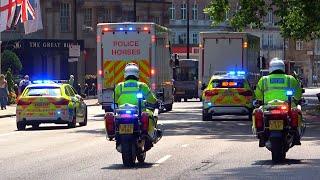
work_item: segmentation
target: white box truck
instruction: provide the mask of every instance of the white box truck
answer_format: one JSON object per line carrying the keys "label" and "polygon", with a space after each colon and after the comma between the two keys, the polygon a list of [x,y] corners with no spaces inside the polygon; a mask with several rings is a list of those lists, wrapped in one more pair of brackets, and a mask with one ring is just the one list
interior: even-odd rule
{"label": "white box truck", "polygon": [[173,71],[170,58],[171,56],[169,39],[170,35],[170,31],[166,28],[153,23],[126,22],[124,23],[101,23],[97,25],[97,67],[98,71],[97,80],[98,86],[97,90],[98,94],[98,101],[102,106],[105,111],[112,111],[111,106],[114,101],[113,100],[114,89],[117,83],[124,81],[124,69],[127,63],[134,62],[139,65],[140,73],[140,81],[147,83],[154,93],[157,94],[159,99],[163,101],[164,106],[166,110],[171,110],[174,99],[173,96],[173,83],[172,81]]}
{"label": "white box truck", "polygon": [[260,38],[251,34],[243,32],[200,32],[200,42],[199,47],[200,51],[199,62],[199,85],[198,87],[199,97],[201,97],[201,88],[208,83],[212,75],[225,72],[237,70],[242,70],[251,75],[252,84],[253,83],[258,80],[259,69],[257,65],[260,53]]}

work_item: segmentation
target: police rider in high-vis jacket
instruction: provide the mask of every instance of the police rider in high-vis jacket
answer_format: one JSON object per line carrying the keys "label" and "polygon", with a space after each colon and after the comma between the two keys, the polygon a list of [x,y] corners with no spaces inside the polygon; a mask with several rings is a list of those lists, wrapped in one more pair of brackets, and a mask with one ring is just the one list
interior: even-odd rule
{"label": "police rider in high-vis jacket", "polygon": [[[286,92],[289,89],[293,91],[293,104],[292,102],[293,107],[299,106],[301,102],[302,94],[302,89],[298,80],[292,76],[285,74],[285,65],[282,59],[277,58],[273,58],[269,64],[269,75],[261,78],[258,83],[255,91],[256,99],[259,103],[265,102],[266,103],[276,99],[283,101],[287,101],[288,99]],[[294,145],[300,145],[300,126],[297,131],[297,135],[294,139]],[[265,143],[263,138],[260,138],[260,143],[264,144]],[[299,127],[300,125],[302,123],[299,123]]]}
{"label": "police rider in high-vis jacket", "polygon": [[[156,106],[158,102],[157,99],[150,89],[145,83],[141,82],[139,82],[139,70],[138,66],[134,63],[128,63],[125,68],[124,77],[125,77],[125,81],[118,84],[115,88],[115,101],[118,105],[120,107],[126,105],[126,104],[138,106],[137,92],[138,93],[142,93],[144,98],[145,102],[151,105]],[[157,121],[158,120],[153,117],[153,111],[144,107],[143,106],[143,111],[148,113],[149,115],[149,126],[148,133],[154,141],[159,137],[160,137],[162,133],[159,129],[156,129],[157,125]]]}

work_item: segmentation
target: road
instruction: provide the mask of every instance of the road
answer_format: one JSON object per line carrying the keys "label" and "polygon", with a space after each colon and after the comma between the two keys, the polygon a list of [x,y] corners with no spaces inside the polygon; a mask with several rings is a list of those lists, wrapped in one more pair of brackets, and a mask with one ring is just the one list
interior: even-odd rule
{"label": "road", "polygon": [[315,119],[308,121],[308,128],[301,145],[290,149],[287,155],[288,160],[281,164],[275,165],[271,163],[271,154],[267,149],[258,147],[258,141],[251,135],[251,123],[243,117],[232,117],[226,116],[213,121],[201,122],[201,104],[197,102],[175,103],[173,112],[160,114],[160,122],[165,131],[163,139],[147,152],[146,164],[139,164],[134,168],[124,168],[122,164],[121,155],[116,151],[114,142],[106,141],[103,126],[103,113],[98,106],[89,107],[89,119],[88,126],[68,129],[63,125],[43,125],[37,130],[15,131],[15,117],[0,119],[0,179],[319,179],[320,175],[320,122]]}

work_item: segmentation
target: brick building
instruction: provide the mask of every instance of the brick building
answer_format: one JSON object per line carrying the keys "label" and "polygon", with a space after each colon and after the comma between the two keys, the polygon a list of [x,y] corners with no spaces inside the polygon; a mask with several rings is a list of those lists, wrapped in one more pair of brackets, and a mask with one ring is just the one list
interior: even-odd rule
{"label": "brick building", "polygon": [[[74,24],[74,0],[41,0],[42,18],[44,29],[29,35],[24,35],[24,30],[21,23],[17,28],[2,33],[2,50],[7,49],[14,50],[19,56],[22,62],[23,66],[22,74],[28,74],[33,78],[46,77],[56,79],[68,79],[70,72],[77,72],[77,79],[82,83],[85,74],[97,74],[96,59],[96,24],[102,22],[124,22],[133,21],[133,0],[93,0],[89,1],[81,0],[77,0],[77,27],[75,33]],[[142,21],[151,21],[163,25],[168,25],[169,21],[168,16],[169,1],[165,0],[151,1],[138,1],[137,6],[137,20]],[[81,55],[77,63],[73,62],[68,62],[69,54],[69,45],[75,43],[73,34],[77,34],[78,43],[81,47]]]}

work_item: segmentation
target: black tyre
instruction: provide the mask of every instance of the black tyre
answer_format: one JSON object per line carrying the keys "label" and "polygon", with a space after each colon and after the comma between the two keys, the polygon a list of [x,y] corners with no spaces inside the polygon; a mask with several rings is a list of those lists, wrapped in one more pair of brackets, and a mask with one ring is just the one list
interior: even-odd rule
{"label": "black tyre", "polygon": [[184,102],[187,102],[189,100],[186,98],[184,98]]}
{"label": "black tyre", "polygon": [[17,122],[16,126],[17,124],[17,129],[18,131],[25,130],[26,129],[26,125],[24,121],[21,121]]}
{"label": "black tyre", "polygon": [[272,160],[274,163],[278,163],[281,162],[285,159],[286,155],[286,154],[283,141],[281,138],[273,138],[270,140],[271,144]]}
{"label": "black tyre", "polygon": [[73,122],[69,122],[68,125],[69,128],[75,128],[76,126],[76,110],[74,110],[74,115],[72,121]]}
{"label": "black tyre", "polygon": [[203,121],[207,121],[212,120],[212,118],[211,114],[207,113],[204,109],[202,112],[202,119]]}
{"label": "black tyre", "polygon": [[32,128],[34,129],[38,129],[40,125],[41,124],[32,124]]}
{"label": "black tyre", "polygon": [[123,165],[127,167],[133,167],[135,165],[136,155],[136,148],[134,143],[128,142],[126,142],[121,144],[122,153],[122,157]]}
{"label": "black tyre", "polygon": [[85,112],[84,117],[84,121],[79,123],[80,126],[86,126],[87,124],[87,117],[88,119],[87,114],[87,106]]}
{"label": "black tyre", "polygon": [[166,111],[172,111],[173,104],[170,104],[168,105],[165,106]]}
{"label": "black tyre", "polygon": [[142,152],[144,153],[141,153],[137,155],[137,159],[139,163],[144,163],[145,161],[146,156],[146,152]]}

